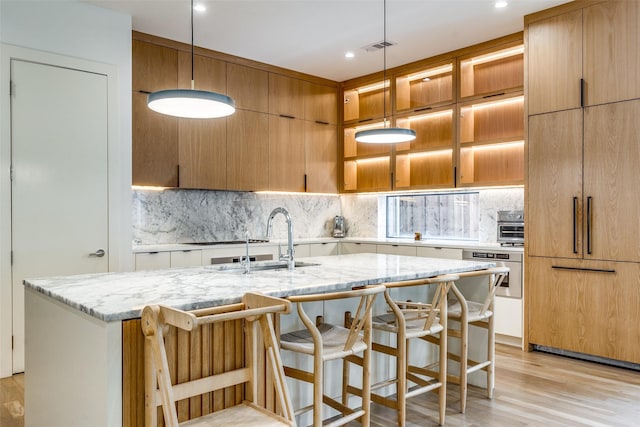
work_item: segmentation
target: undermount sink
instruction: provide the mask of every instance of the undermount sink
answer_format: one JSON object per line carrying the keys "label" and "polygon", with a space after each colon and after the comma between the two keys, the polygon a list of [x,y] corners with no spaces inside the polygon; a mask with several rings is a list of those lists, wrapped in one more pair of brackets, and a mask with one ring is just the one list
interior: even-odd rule
{"label": "undermount sink", "polygon": [[[263,262],[252,262],[250,266],[251,271],[280,270],[284,270],[288,269],[287,261],[265,261]],[[228,272],[245,272],[245,267],[237,262],[232,264],[220,264],[206,267],[217,271]],[[321,264],[301,261],[295,261],[295,268],[300,268],[319,265]]]}

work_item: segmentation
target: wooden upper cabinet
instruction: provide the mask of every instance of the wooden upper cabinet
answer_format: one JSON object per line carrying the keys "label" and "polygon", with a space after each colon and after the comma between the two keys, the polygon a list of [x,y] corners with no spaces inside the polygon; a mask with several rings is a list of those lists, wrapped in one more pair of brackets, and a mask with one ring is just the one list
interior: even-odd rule
{"label": "wooden upper cabinet", "polygon": [[163,115],[153,111],[147,107],[147,93],[135,92],[132,95],[132,181],[133,185],[169,187],[178,187],[178,119],[174,117]]}
{"label": "wooden upper cabinet", "polygon": [[640,48],[640,1],[611,1],[584,8],[584,78],[586,83],[585,92],[585,105],[595,105],[638,98],[640,97]]}
{"label": "wooden upper cabinet", "polygon": [[459,99],[464,99],[476,97],[486,97],[522,90],[524,83],[524,46],[519,42],[484,50],[459,58],[460,70],[460,84]]}
{"label": "wooden upper cabinet", "polygon": [[529,119],[528,159],[528,191],[526,241],[529,256],[541,256],[571,258],[581,258],[583,241],[582,230],[583,206],[583,165],[582,161],[583,139],[583,117],[581,108],[532,116]]}
{"label": "wooden upper cabinet", "polygon": [[227,189],[227,153],[226,118],[217,119],[179,119],[179,163],[180,167],[179,188],[207,189]]}
{"label": "wooden upper cabinet", "polygon": [[638,140],[640,133],[640,100],[634,100],[589,107],[584,110],[584,178],[585,216],[590,216],[590,224],[584,224],[588,247],[584,248],[584,257],[592,259],[640,262],[640,228],[638,221],[638,214],[640,207],[638,161],[640,157],[640,144]]}
{"label": "wooden upper cabinet", "polygon": [[269,189],[273,191],[293,191],[300,192],[305,191],[305,164],[304,121],[280,116],[269,115],[269,154],[268,158],[269,168]]}
{"label": "wooden upper cabinet", "polygon": [[301,119],[304,117],[304,85],[302,80],[291,77],[273,73],[269,73],[269,113],[272,114]]}
{"label": "wooden upper cabinet", "polygon": [[358,87],[345,89],[343,93],[344,108],[343,113],[344,122],[356,121],[361,122],[365,122],[374,119],[383,119],[386,110],[387,117],[392,114],[391,105],[390,80],[386,80],[385,82],[381,81],[368,83]]}
{"label": "wooden upper cabinet", "polygon": [[235,100],[236,108],[246,110],[265,113],[269,111],[269,73],[258,69],[231,63],[227,63],[227,89],[226,94]]}
{"label": "wooden upper cabinet", "polygon": [[132,90],[150,93],[158,90],[171,89],[175,89],[177,84],[178,62],[178,52],[174,49],[136,40],[132,40]]}
{"label": "wooden upper cabinet", "polygon": [[529,24],[526,31],[528,42],[528,111],[529,115],[581,107],[581,93],[580,80],[582,76],[582,11],[578,10]]}
{"label": "wooden upper cabinet", "polygon": [[409,73],[405,73],[395,77],[395,86],[396,112],[425,109],[427,107],[445,104],[451,104],[454,100],[454,64],[451,60],[447,62],[435,64]]}
{"label": "wooden upper cabinet", "polygon": [[[194,55],[194,65],[193,65],[195,89],[199,90],[210,91],[222,94],[226,94],[227,88],[226,63],[223,61],[199,55]],[[180,51],[178,54],[178,87],[186,89],[191,88],[192,65],[191,60],[191,54],[188,52]]]}
{"label": "wooden upper cabinet", "polygon": [[327,124],[337,124],[337,89],[332,87],[309,82],[303,82],[304,110],[304,120]]}
{"label": "wooden upper cabinet", "polygon": [[237,110],[234,114],[227,119],[227,189],[239,191],[256,191],[269,189],[269,116],[265,113],[242,110]]}
{"label": "wooden upper cabinet", "polygon": [[337,133],[336,126],[312,122],[305,122],[305,129],[304,134],[305,144],[306,191],[317,193],[337,193]]}

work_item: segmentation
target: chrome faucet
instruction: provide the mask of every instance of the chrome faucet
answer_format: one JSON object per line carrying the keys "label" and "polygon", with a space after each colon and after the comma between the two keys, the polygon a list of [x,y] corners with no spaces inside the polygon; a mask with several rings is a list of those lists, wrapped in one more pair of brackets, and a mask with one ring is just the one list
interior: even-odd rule
{"label": "chrome faucet", "polygon": [[247,230],[246,229],[245,234],[246,250],[245,257],[241,257],[241,261],[240,262],[242,266],[244,266],[245,270],[244,273],[249,275],[251,267],[249,251],[249,231]]}
{"label": "chrome faucet", "polygon": [[272,235],[273,221],[274,217],[278,214],[282,214],[285,218],[287,223],[288,229],[288,240],[287,251],[286,255],[282,255],[281,251],[279,246],[279,260],[283,261],[287,261],[288,269],[290,270],[294,270],[295,264],[294,258],[293,239],[293,225],[291,217],[289,213],[286,209],[282,207],[277,208],[273,209],[268,218],[267,225],[267,236],[268,240]]}

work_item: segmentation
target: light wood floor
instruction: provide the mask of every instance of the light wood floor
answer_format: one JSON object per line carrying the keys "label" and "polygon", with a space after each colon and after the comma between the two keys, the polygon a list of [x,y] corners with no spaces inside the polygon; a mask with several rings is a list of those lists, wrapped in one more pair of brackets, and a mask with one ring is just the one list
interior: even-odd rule
{"label": "light wood floor", "polygon": [[[493,401],[486,398],[483,390],[472,387],[469,393],[466,414],[459,414],[458,409],[458,386],[449,386],[446,426],[486,427],[499,427],[542,426],[546,427],[585,426],[640,426],[640,373],[543,353],[524,353],[515,348],[497,345],[496,389]],[[23,427],[23,406],[24,382],[23,375],[0,380],[0,427]],[[410,399],[408,405],[408,426],[424,427],[437,425],[437,395],[424,395]],[[372,427],[388,427],[395,425],[395,413],[383,407],[373,404]]]}

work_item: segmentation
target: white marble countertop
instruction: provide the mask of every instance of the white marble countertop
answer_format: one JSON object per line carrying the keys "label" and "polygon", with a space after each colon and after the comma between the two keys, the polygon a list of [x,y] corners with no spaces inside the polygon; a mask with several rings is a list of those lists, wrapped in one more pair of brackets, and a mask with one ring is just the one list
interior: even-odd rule
{"label": "white marble countertop", "polygon": [[292,273],[287,270],[255,271],[248,275],[233,271],[220,271],[214,266],[120,273],[108,273],[24,280],[25,286],[105,322],[124,320],[140,317],[140,311],[146,304],[161,303],[187,310],[239,302],[246,291],[256,291],[275,296],[284,296],[349,289],[356,286],[429,277],[442,274],[476,270],[492,267],[495,263],[375,254],[346,255],[304,258],[304,262],[319,265],[296,268]]}
{"label": "white marble countertop", "polygon": [[[363,238],[356,237],[334,238],[328,237],[326,238],[302,238],[293,240],[295,244],[312,244],[336,242],[364,243],[379,244],[392,244],[408,246],[421,246],[486,250],[509,252],[523,253],[524,250],[522,246],[501,246],[499,243],[456,240],[445,240],[425,239],[418,241],[412,239],[390,238]],[[173,244],[133,245],[133,253],[163,252],[170,251],[189,250],[244,246],[240,243],[236,244],[217,244],[207,245],[184,243],[177,243]],[[273,240],[269,242],[251,243],[252,246],[269,245],[287,245],[287,240]]]}

